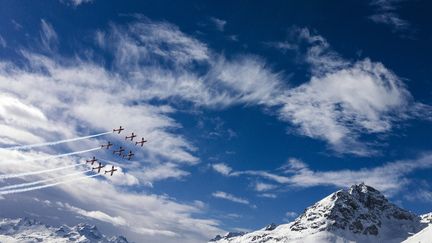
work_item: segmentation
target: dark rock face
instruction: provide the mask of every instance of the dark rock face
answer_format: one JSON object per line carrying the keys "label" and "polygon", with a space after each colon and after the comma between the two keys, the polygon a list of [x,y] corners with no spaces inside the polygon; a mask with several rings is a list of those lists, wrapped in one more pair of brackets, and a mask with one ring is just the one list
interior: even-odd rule
{"label": "dark rock face", "polygon": [[260,230],[246,234],[242,233],[235,237],[232,233],[225,236],[218,236],[212,241],[223,242],[255,242],[259,243],[274,242],[301,242],[301,239],[315,239],[313,235],[324,236],[324,238],[315,238],[329,242],[339,242],[340,238],[348,241],[365,242],[389,242],[396,243],[401,242],[408,238],[412,233],[420,232],[428,223],[432,222],[432,213],[423,215],[419,217],[391,203],[377,190],[362,183],[363,184],[353,185],[349,189],[338,191],[330,195],[306,209],[295,221],[287,224],[278,226],[271,224]]}
{"label": "dark rock face", "polygon": [[229,232],[223,236],[218,235],[214,238],[210,240],[210,242],[214,241],[218,241],[224,239],[228,239],[244,235],[245,234],[247,233],[245,232]]}
{"label": "dark rock face", "polygon": [[[115,236],[108,238],[99,232],[96,226],[87,224],[79,224],[73,227],[71,227],[64,225],[57,228],[46,225],[34,219],[24,218],[17,219],[1,219],[0,234],[6,235],[14,237],[19,237],[18,240],[25,238],[25,242],[57,242],[61,239],[66,239],[70,242],[83,242],[116,243],[128,243],[127,239],[122,236]],[[36,232],[41,229],[42,226],[47,232],[43,235],[32,234],[32,232]]]}
{"label": "dark rock face", "polygon": [[274,230],[277,226],[276,224],[272,223],[268,225],[263,229],[266,231],[270,231]]}
{"label": "dark rock face", "polygon": [[355,234],[374,235],[378,235],[384,220],[399,220],[401,224],[406,223],[409,228],[412,222],[418,221],[418,217],[415,215],[390,203],[379,191],[362,183],[363,184],[354,185],[347,190],[341,190],[333,194],[305,210],[304,214],[297,218],[291,227],[292,231],[300,231],[311,228],[323,231],[348,230]]}

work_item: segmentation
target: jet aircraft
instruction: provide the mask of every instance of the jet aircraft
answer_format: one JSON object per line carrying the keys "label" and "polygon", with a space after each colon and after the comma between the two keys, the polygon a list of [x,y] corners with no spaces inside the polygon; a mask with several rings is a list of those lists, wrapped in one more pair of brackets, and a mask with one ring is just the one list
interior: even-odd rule
{"label": "jet aircraft", "polygon": [[109,140],[107,144],[105,144],[101,145],[101,148],[105,148],[108,149],[113,145]]}
{"label": "jet aircraft", "polygon": [[132,132],[131,136],[126,136],[125,139],[126,140],[130,139],[130,141],[134,141],[132,140],[137,136]]}
{"label": "jet aircraft", "polygon": [[104,174],[110,173],[110,176],[112,176],[115,171],[117,171],[117,169],[115,169],[115,167],[113,165],[111,170],[106,170]]}
{"label": "jet aircraft", "polygon": [[143,138],[141,139],[143,140],[135,142],[135,146],[136,145],[140,144],[141,147],[143,147],[144,143],[148,142]]}
{"label": "jet aircraft", "polygon": [[121,125],[118,129],[113,129],[113,132],[118,132],[118,134],[120,134],[122,130],[123,132],[124,128],[123,129]]}
{"label": "jet aircraft", "polygon": [[122,158],[126,158],[127,157],[129,161],[133,155],[134,157],[134,153],[132,153],[131,149],[128,154],[122,156],[124,157]]}
{"label": "jet aircraft", "polygon": [[120,157],[125,150],[124,148],[120,146],[118,150],[114,150],[113,153],[114,154],[118,154]]}
{"label": "jet aircraft", "polygon": [[93,167],[92,170],[97,170],[97,173],[100,173],[100,170],[106,166],[104,165],[102,165],[99,161],[99,165],[97,167]]}
{"label": "jet aircraft", "polygon": [[91,163],[91,165],[95,164],[93,163],[97,161],[97,160],[94,155],[93,158],[89,160],[86,160],[86,164],[89,163]]}

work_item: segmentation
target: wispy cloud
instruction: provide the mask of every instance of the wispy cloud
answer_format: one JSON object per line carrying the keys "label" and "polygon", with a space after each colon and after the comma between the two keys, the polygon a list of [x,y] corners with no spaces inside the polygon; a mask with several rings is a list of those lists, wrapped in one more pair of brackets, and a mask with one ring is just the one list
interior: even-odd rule
{"label": "wispy cloud", "polygon": [[227,23],[227,21],[214,17],[211,17],[210,20],[215,26],[217,30],[221,31],[222,32],[224,31],[225,27],[225,26]]}
{"label": "wispy cloud", "polygon": [[284,41],[280,42],[264,42],[263,44],[266,46],[278,49],[279,50],[284,53],[285,53],[288,51],[294,51],[299,49],[297,48],[299,48],[297,44],[289,42],[290,41]]}
{"label": "wispy cloud", "polygon": [[276,194],[272,193],[262,193],[257,195],[260,197],[269,198],[274,199],[278,197]]}
{"label": "wispy cloud", "polygon": [[255,182],[254,188],[256,191],[261,192],[268,191],[276,188],[277,186],[275,185],[261,182],[257,182],[256,184]]}
{"label": "wispy cloud", "polygon": [[241,198],[225,192],[221,191],[217,191],[217,192],[212,193],[212,196],[216,198],[220,198],[223,199],[237,203],[248,205],[251,203],[246,199]]}
{"label": "wispy cloud", "polygon": [[0,47],[5,48],[7,47],[7,43],[5,39],[4,40],[3,36],[0,35]]}
{"label": "wispy cloud", "polygon": [[61,2],[68,5],[71,5],[72,7],[76,7],[80,5],[93,2],[95,0],[58,0]]}
{"label": "wispy cloud", "polygon": [[72,206],[67,203],[63,205],[65,206],[65,208],[78,214],[87,217],[93,218],[98,220],[107,222],[117,226],[128,226],[127,222],[124,218],[117,216],[111,216],[103,212],[99,211],[89,211],[79,208]]}
{"label": "wispy cloud", "polygon": [[312,46],[305,53],[304,60],[311,65],[312,77],[310,81],[287,91],[281,99],[283,106],[280,111],[280,118],[292,123],[297,126],[301,134],[327,141],[335,151],[342,153],[348,153],[360,155],[370,155],[375,151],[358,140],[360,134],[378,134],[392,131],[393,124],[411,117],[416,116],[411,110],[415,110],[418,106],[413,100],[411,95],[399,77],[380,63],[366,59],[353,62],[344,59],[332,50],[328,42],[321,36],[314,34],[309,29],[294,29],[299,42],[305,42]]}
{"label": "wispy cloud", "polygon": [[214,171],[215,169],[215,171],[220,173],[221,174],[226,176],[230,175],[230,173],[232,170],[232,168],[227,165],[223,163],[216,163],[218,164],[213,164],[212,167]]}
{"label": "wispy cloud", "polygon": [[407,199],[411,201],[418,201],[430,203],[432,202],[432,190],[425,188],[426,189],[421,188],[423,189],[418,189],[411,192],[404,196]]}
{"label": "wispy cloud", "polygon": [[285,213],[283,221],[288,222],[292,221],[292,220],[298,216],[298,213],[291,211],[289,211]]}
{"label": "wispy cloud", "polygon": [[[181,167],[196,165],[200,160],[192,153],[197,149],[175,130],[181,126],[169,116],[176,110],[168,105],[155,105],[147,103],[145,98],[152,99],[156,97],[163,99],[162,92],[167,86],[160,88],[161,93],[147,96],[144,82],[132,82],[142,78],[135,76],[130,83],[125,74],[110,70],[92,61],[58,58],[27,51],[20,50],[27,67],[20,67],[3,59],[0,65],[0,88],[2,92],[0,106],[0,119],[4,128],[0,135],[0,141],[4,144],[17,144],[40,143],[59,140],[70,137],[77,137],[92,131],[105,131],[121,124],[130,131],[145,135],[149,142],[136,154],[141,158],[140,165],[132,171],[123,170],[115,177],[104,180],[97,180],[93,178],[84,178],[76,185],[59,184],[55,189],[45,188],[41,193],[55,190],[60,200],[66,199],[70,205],[83,210],[75,213],[106,219],[111,215],[125,219],[133,226],[122,229],[135,240],[144,234],[151,241],[178,242],[177,237],[186,238],[191,242],[200,242],[220,232],[217,221],[209,219],[201,219],[196,216],[203,210],[185,203],[179,203],[168,197],[145,193],[141,195],[125,192],[125,187],[142,183],[142,185],[169,178],[178,179],[190,174]],[[76,164],[76,158],[60,158],[54,161],[30,161],[24,164],[19,162],[24,157],[38,157],[49,156],[45,152],[50,152],[81,149],[100,145],[102,141],[95,139],[76,143],[60,144],[53,148],[43,148],[43,152],[27,151],[8,151],[4,158],[7,162],[1,173],[16,173],[53,168]],[[179,58],[175,65],[191,63],[192,59],[205,60],[205,45],[189,38],[175,28],[149,24],[147,28],[154,27],[148,41],[157,47],[157,37],[170,46],[184,52],[175,53],[175,49],[162,53],[156,53],[162,58]],[[55,51],[58,37],[51,24],[44,20],[41,23],[41,43]],[[130,70],[140,70],[133,58],[129,59],[119,51],[119,62]],[[53,176],[40,173],[24,180],[43,180]],[[155,74],[164,72],[155,66],[151,70]],[[109,223],[118,224],[118,221],[104,220]],[[113,142],[121,142],[112,136]],[[95,210],[91,205],[100,205]],[[176,82],[174,75],[170,80]],[[94,188],[105,188],[102,190],[94,190]],[[46,90],[39,87],[51,87]],[[115,30],[109,34],[115,35]],[[63,171],[57,171],[61,176]]]}
{"label": "wispy cloud", "polygon": [[[390,132],[394,124],[412,116],[416,112],[411,112],[419,107],[399,77],[380,63],[366,59],[353,62],[345,59],[331,49],[329,44],[322,36],[312,33],[309,29],[297,28],[292,33],[297,43],[304,42],[308,47],[302,57],[311,67],[312,76],[309,81],[295,88],[289,88],[282,73],[274,72],[264,60],[256,56],[247,55],[229,59],[211,50],[203,43],[184,34],[176,27],[166,23],[154,23],[146,19],[138,23],[130,24],[127,29],[114,25],[111,32],[98,36],[99,43],[111,43],[104,47],[115,55],[115,59],[120,72],[133,82],[140,83],[143,88],[140,97],[146,99],[178,99],[192,103],[198,106],[217,107],[225,107],[240,104],[256,105],[276,110],[280,119],[285,121],[298,128],[299,134],[327,141],[332,149],[340,153],[348,153],[360,155],[369,155],[375,152],[358,139],[363,134],[376,134]],[[204,76],[190,71],[195,65],[207,67]],[[162,68],[154,60],[162,61],[170,69]],[[99,40],[103,35],[108,41]]]}
{"label": "wispy cloud", "polygon": [[432,168],[432,154],[424,154],[417,159],[389,162],[380,166],[368,168],[364,168],[357,170],[349,170],[349,169],[329,171],[318,171],[310,169],[307,164],[297,159],[289,159],[286,164],[274,172],[252,170],[248,171],[231,171],[230,176],[245,176],[262,178],[278,184],[296,188],[304,188],[320,186],[333,186],[339,188],[344,188],[351,185],[363,182],[376,188],[389,195],[392,195],[401,191],[410,184],[409,175],[415,171]]}
{"label": "wispy cloud", "polygon": [[41,29],[40,33],[42,45],[45,49],[45,50],[50,51],[56,48],[58,43],[58,36],[52,25],[48,22],[46,20],[42,19],[41,22]]}
{"label": "wispy cloud", "polygon": [[371,6],[375,7],[375,13],[368,18],[376,23],[383,24],[390,26],[394,31],[401,32],[408,31],[411,26],[409,22],[401,18],[396,11],[400,7],[398,6],[402,0],[371,0]]}

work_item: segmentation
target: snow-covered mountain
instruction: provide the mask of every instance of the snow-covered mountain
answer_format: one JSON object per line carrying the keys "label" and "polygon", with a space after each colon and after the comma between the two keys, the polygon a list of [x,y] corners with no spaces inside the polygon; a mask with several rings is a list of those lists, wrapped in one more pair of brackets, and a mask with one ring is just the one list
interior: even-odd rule
{"label": "snow-covered mountain", "polygon": [[96,226],[85,224],[79,224],[73,227],[66,226],[64,225],[57,228],[43,224],[37,220],[26,218],[20,218],[18,219],[0,219],[0,242],[5,243],[14,243],[53,242],[60,243],[64,242],[95,243],[128,243],[127,239],[121,236],[117,237],[107,237],[99,232]]}
{"label": "snow-covered mountain", "polygon": [[408,241],[413,242],[431,243],[432,239],[431,230],[427,231],[427,226],[430,219],[430,215],[424,215],[422,218],[399,207],[389,202],[380,192],[373,188],[362,183],[360,184],[351,186],[348,190],[340,190],[328,196],[305,210],[305,212],[292,222],[287,224],[283,224],[278,226],[270,225],[262,229],[249,233],[230,233],[224,236],[218,236],[209,242],[216,243],[235,243],[258,242],[262,243],[279,242],[356,242],[360,243],[379,242],[401,242],[405,240],[409,237],[419,232],[429,236],[430,241]]}

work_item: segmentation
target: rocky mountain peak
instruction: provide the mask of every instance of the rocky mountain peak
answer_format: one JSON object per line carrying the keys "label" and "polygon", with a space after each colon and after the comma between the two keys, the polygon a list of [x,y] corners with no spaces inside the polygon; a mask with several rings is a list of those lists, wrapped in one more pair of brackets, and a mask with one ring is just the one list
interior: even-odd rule
{"label": "rocky mountain peak", "polygon": [[391,220],[396,221],[400,224],[413,229],[417,226],[411,222],[417,222],[419,217],[391,203],[377,190],[362,183],[352,186],[347,190],[341,190],[332,194],[308,208],[301,216],[296,219],[290,229],[296,231],[300,231],[308,229],[312,229],[318,231],[327,231],[348,230],[355,234],[374,235],[378,235],[383,225],[383,221],[387,221]]}
{"label": "rocky mountain peak", "polygon": [[34,219],[26,218],[20,218],[16,219],[0,219],[0,242],[42,242],[40,241],[48,242],[73,242],[88,243],[92,242],[105,243],[126,243],[128,242],[126,238],[122,236],[117,236],[107,237],[98,230],[96,226],[82,223],[72,227],[65,225],[57,227],[46,225]]}
{"label": "rocky mountain peak", "polygon": [[423,215],[422,219],[414,214],[403,209],[388,201],[384,195],[374,188],[363,183],[353,185],[347,189],[337,191],[333,193],[309,207],[297,218],[293,222],[276,226],[272,224],[266,227],[256,231],[244,234],[235,235],[231,234],[224,236],[219,236],[212,240],[219,243],[272,242],[355,242],[361,243],[382,242],[398,243],[419,232],[427,226],[426,222],[430,222],[432,214]]}
{"label": "rocky mountain peak", "polygon": [[220,235],[218,235],[214,238],[210,240],[210,242],[214,242],[222,240],[228,240],[235,237],[241,236],[247,233],[245,232],[229,232],[222,236]]}

